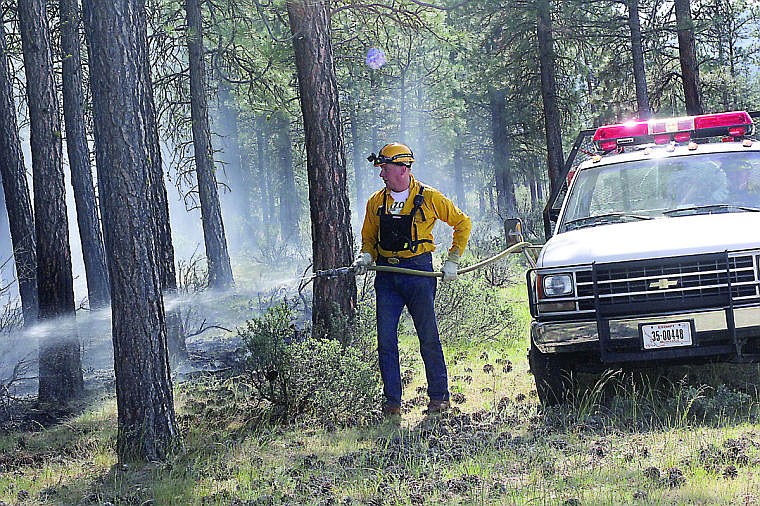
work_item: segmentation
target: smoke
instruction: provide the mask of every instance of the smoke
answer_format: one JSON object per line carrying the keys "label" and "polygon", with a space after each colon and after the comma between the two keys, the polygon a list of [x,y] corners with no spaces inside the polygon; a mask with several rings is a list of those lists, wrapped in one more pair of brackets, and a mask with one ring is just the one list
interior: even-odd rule
{"label": "smoke", "polygon": [[[164,295],[164,312],[175,311],[181,316],[188,338],[187,342],[192,358],[171,371],[176,375],[214,367],[213,353],[235,353],[241,343],[236,331],[248,320],[259,315],[268,307],[285,299],[292,300],[298,296],[298,287],[305,279],[299,275],[272,274],[258,276],[250,285],[237,284],[232,290],[170,293]],[[82,364],[86,387],[101,386],[113,381],[112,313],[110,307],[96,310],[79,310],[75,316],[44,320],[28,328],[22,328],[18,319],[13,323],[0,319],[0,385],[8,384],[15,372],[22,363],[22,374],[9,387],[10,395],[19,396],[35,395],[37,388],[37,356],[40,343],[52,344],[77,336],[81,344]],[[20,306],[16,303],[15,307],[16,315],[20,315]]]}

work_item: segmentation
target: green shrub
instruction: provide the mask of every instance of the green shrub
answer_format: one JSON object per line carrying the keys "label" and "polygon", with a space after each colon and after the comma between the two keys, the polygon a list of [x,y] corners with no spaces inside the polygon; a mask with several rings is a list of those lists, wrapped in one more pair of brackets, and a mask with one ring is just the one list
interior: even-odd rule
{"label": "green shrub", "polygon": [[[247,365],[256,394],[268,403],[270,419],[274,423],[316,422],[328,428],[364,423],[374,417],[380,394],[379,377],[375,354],[370,352],[369,340],[358,338],[348,339],[344,336],[314,336],[308,329],[299,329],[296,324],[298,314],[290,304],[284,302],[270,308],[262,317],[251,319],[239,333],[248,352]],[[345,333],[348,326],[336,325]]]}
{"label": "green shrub", "polygon": [[754,405],[752,397],[749,394],[732,389],[723,384],[719,384],[714,390],[705,395],[697,397],[692,406],[692,417],[697,420],[702,420],[709,422],[722,423],[728,421],[736,421],[749,418]]}
{"label": "green shrub", "polygon": [[439,283],[435,304],[441,339],[450,344],[480,343],[502,337],[506,330],[515,327],[516,321],[509,303],[500,291],[488,283],[485,279],[470,274],[466,274],[449,283]]}

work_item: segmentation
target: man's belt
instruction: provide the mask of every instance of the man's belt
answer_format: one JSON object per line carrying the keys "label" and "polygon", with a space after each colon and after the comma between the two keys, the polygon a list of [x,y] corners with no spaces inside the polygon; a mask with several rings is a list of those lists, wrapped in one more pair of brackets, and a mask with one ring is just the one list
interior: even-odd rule
{"label": "man's belt", "polygon": [[417,263],[421,260],[424,260],[424,256],[432,256],[431,252],[426,252],[410,257],[387,257],[379,255],[376,262],[378,264],[382,264],[384,263],[389,265],[394,266],[402,265],[406,263]]}

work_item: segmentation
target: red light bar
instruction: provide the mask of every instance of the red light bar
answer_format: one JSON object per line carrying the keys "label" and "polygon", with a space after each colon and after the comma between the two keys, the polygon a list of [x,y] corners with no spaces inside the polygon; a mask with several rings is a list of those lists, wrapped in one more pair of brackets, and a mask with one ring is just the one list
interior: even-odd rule
{"label": "red light bar", "polygon": [[694,117],[694,126],[697,130],[714,128],[729,127],[743,125],[752,125],[752,120],[748,113],[743,111],[738,112],[730,112],[717,114],[703,115]]}
{"label": "red light bar", "polygon": [[644,121],[639,122],[628,122],[623,124],[603,126],[597,129],[594,136],[593,141],[611,139],[618,139],[626,137],[631,137],[645,135],[649,134],[648,127],[648,122]]}
{"label": "red light bar", "polygon": [[670,133],[688,131],[694,130],[694,117],[681,117],[678,118],[654,119],[649,121],[649,133],[651,134]]}
{"label": "red light bar", "polygon": [[632,145],[653,143],[658,144],[667,144],[673,141],[677,143],[686,142],[695,138],[703,138],[729,136],[735,139],[740,139],[746,135],[750,135],[754,129],[752,120],[748,113],[743,111],[721,113],[686,117],[660,119],[654,119],[647,121],[636,121],[599,127],[594,134],[593,141],[599,151],[609,152],[626,145]]}
{"label": "red light bar", "polygon": [[641,143],[640,137],[649,137],[649,129],[647,121],[632,122],[621,124],[599,127],[594,134],[593,141],[597,148],[603,151],[611,151],[617,148],[618,145],[631,145]]}

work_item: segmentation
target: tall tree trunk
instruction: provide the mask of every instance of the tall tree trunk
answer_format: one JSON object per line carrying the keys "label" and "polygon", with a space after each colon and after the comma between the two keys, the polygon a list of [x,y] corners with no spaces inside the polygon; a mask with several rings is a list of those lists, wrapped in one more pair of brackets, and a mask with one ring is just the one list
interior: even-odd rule
{"label": "tall tree trunk", "polygon": [[26,327],[35,322],[38,316],[36,243],[31,199],[27,181],[17,122],[12,83],[6,52],[4,21],[0,9],[0,118],[4,118],[0,123],[0,170],[10,231],[23,314]]}
{"label": "tall tree trunk", "polygon": [[[542,176],[542,172],[538,171],[536,174],[536,183],[537,197],[539,201],[544,201],[544,182]],[[541,163],[539,157],[536,157],[535,164],[536,167],[540,167]]]}
{"label": "tall tree trunk", "polygon": [[543,101],[545,129],[547,144],[547,154],[548,174],[552,193],[561,183],[561,175],[564,158],[562,146],[561,123],[555,79],[555,55],[553,45],[552,23],[551,16],[551,0],[536,0],[537,12],[537,33],[539,60],[541,80],[541,92]]}
{"label": "tall tree trunk", "polygon": [[597,114],[597,108],[593,100],[594,90],[594,79],[595,75],[592,69],[592,66],[588,59],[586,54],[583,55],[584,61],[584,66],[588,69],[586,72],[584,77],[586,86],[587,100],[590,116],[595,119]]}
{"label": "tall tree trunk", "polygon": [[66,142],[82,250],[88,290],[88,298],[91,309],[107,306],[110,302],[110,297],[104,247],[99,218],[86,135],[84,111],[84,99],[80,50],[79,9],[77,0],[60,0],[61,22],[61,36],[63,91],[64,119],[66,134]]}
{"label": "tall tree trunk", "polygon": [[[75,319],[75,310],[62,156],[61,122],[55,88],[46,4],[45,0],[19,0],[19,26],[21,34],[30,118],[30,132],[34,194],[34,206],[37,255],[37,275],[40,319]],[[43,404],[61,405],[81,395],[83,388],[79,340],[74,325],[67,324],[56,327],[62,335],[47,336],[40,339],[38,400]]]}
{"label": "tall tree trunk", "polygon": [[241,242],[248,247],[252,246],[253,236],[248,232],[249,227],[253,226],[251,212],[251,192],[248,175],[244,172],[239,133],[239,111],[231,91],[230,84],[222,76],[218,74],[217,105],[219,120],[215,130],[220,134],[220,151],[219,156],[225,165],[225,171],[230,189],[230,196],[227,200],[231,200],[234,205],[233,209],[240,222],[235,232],[239,235]]}
{"label": "tall tree trunk", "polygon": [[283,111],[277,111],[272,117],[276,158],[279,166],[278,175],[279,187],[278,191],[280,204],[279,211],[280,230],[282,239],[287,243],[297,242],[299,234],[298,225],[300,214],[300,205],[297,192],[293,167],[292,145],[290,133],[290,119]]}
{"label": "tall tree trunk", "polygon": [[268,204],[274,200],[274,194],[272,187],[271,175],[272,171],[266,158],[265,147],[269,135],[269,126],[264,115],[260,115],[256,117],[255,126],[257,165],[257,169],[259,176],[260,186],[259,190],[260,196],[259,201],[263,227],[263,236],[265,243],[271,244],[274,236],[273,216],[273,206]]}
{"label": "tall tree trunk", "polygon": [[[270,208],[267,204],[269,196],[267,195],[266,186],[268,168],[265,166],[266,160],[264,157],[264,140],[263,121],[257,116],[253,122],[253,132],[256,139],[256,163],[251,163],[251,169],[252,179],[261,182],[257,185],[256,194],[256,215],[260,217],[261,229],[260,237],[264,237],[265,241],[269,242],[269,233],[270,217],[269,219]],[[254,158],[252,152],[250,158]]]}
{"label": "tall tree trunk", "polygon": [[208,264],[209,288],[222,289],[230,287],[234,282],[221,212],[213,156],[209,124],[205,80],[205,69],[203,39],[203,24],[200,0],[186,0],[185,5],[188,25],[187,38],[190,66],[190,87],[193,142],[205,247]]}
{"label": "tall tree trunk", "polygon": [[699,72],[695,45],[694,26],[690,6],[690,0],[675,0],[676,27],[679,46],[679,55],[687,115],[694,115],[704,114],[701,99]]}
{"label": "tall tree trunk", "polygon": [[257,244],[258,236],[262,227],[260,211],[261,202],[254,197],[259,196],[261,191],[259,187],[255,187],[249,182],[255,179],[254,175],[257,170],[252,161],[253,157],[248,146],[242,145],[241,162],[242,170],[241,174],[246,186],[241,191],[246,192],[244,216],[245,216],[243,227],[246,232],[246,243],[249,248],[253,248]]}
{"label": "tall tree trunk", "polygon": [[[350,265],[353,254],[353,245],[346,177],[346,166],[343,149],[343,137],[340,118],[338,90],[333,60],[330,36],[329,1],[289,0],[287,5],[294,48],[305,134],[313,251],[313,265],[315,270]],[[336,316],[354,318],[356,302],[356,283],[353,276],[344,276],[336,279],[316,278],[314,284],[313,321],[315,328],[330,326]]]}
{"label": "tall tree trunk", "polygon": [[510,147],[508,135],[506,115],[506,100],[503,90],[489,89],[492,125],[492,138],[494,153],[494,169],[496,185],[498,213],[502,220],[517,216],[514,183],[509,165],[510,161]]}
{"label": "tall tree trunk", "polygon": [[633,65],[638,111],[638,116],[641,120],[650,118],[650,109],[647,86],[642,41],[639,11],[639,0],[628,0],[628,21],[630,32]]}
{"label": "tall tree trunk", "polygon": [[167,348],[166,330],[156,243],[152,200],[153,190],[150,127],[146,104],[151,98],[147,69],[147,39],[145,6],[142,0],[84,0],[83,6],[90,56],[98,179],[102,189],[101,200],[112,300],[114,356],[118,413],[118,432],[117,451],[120,462],[135,460],[162,460],[167,456],[178,435],[175,418]]}

